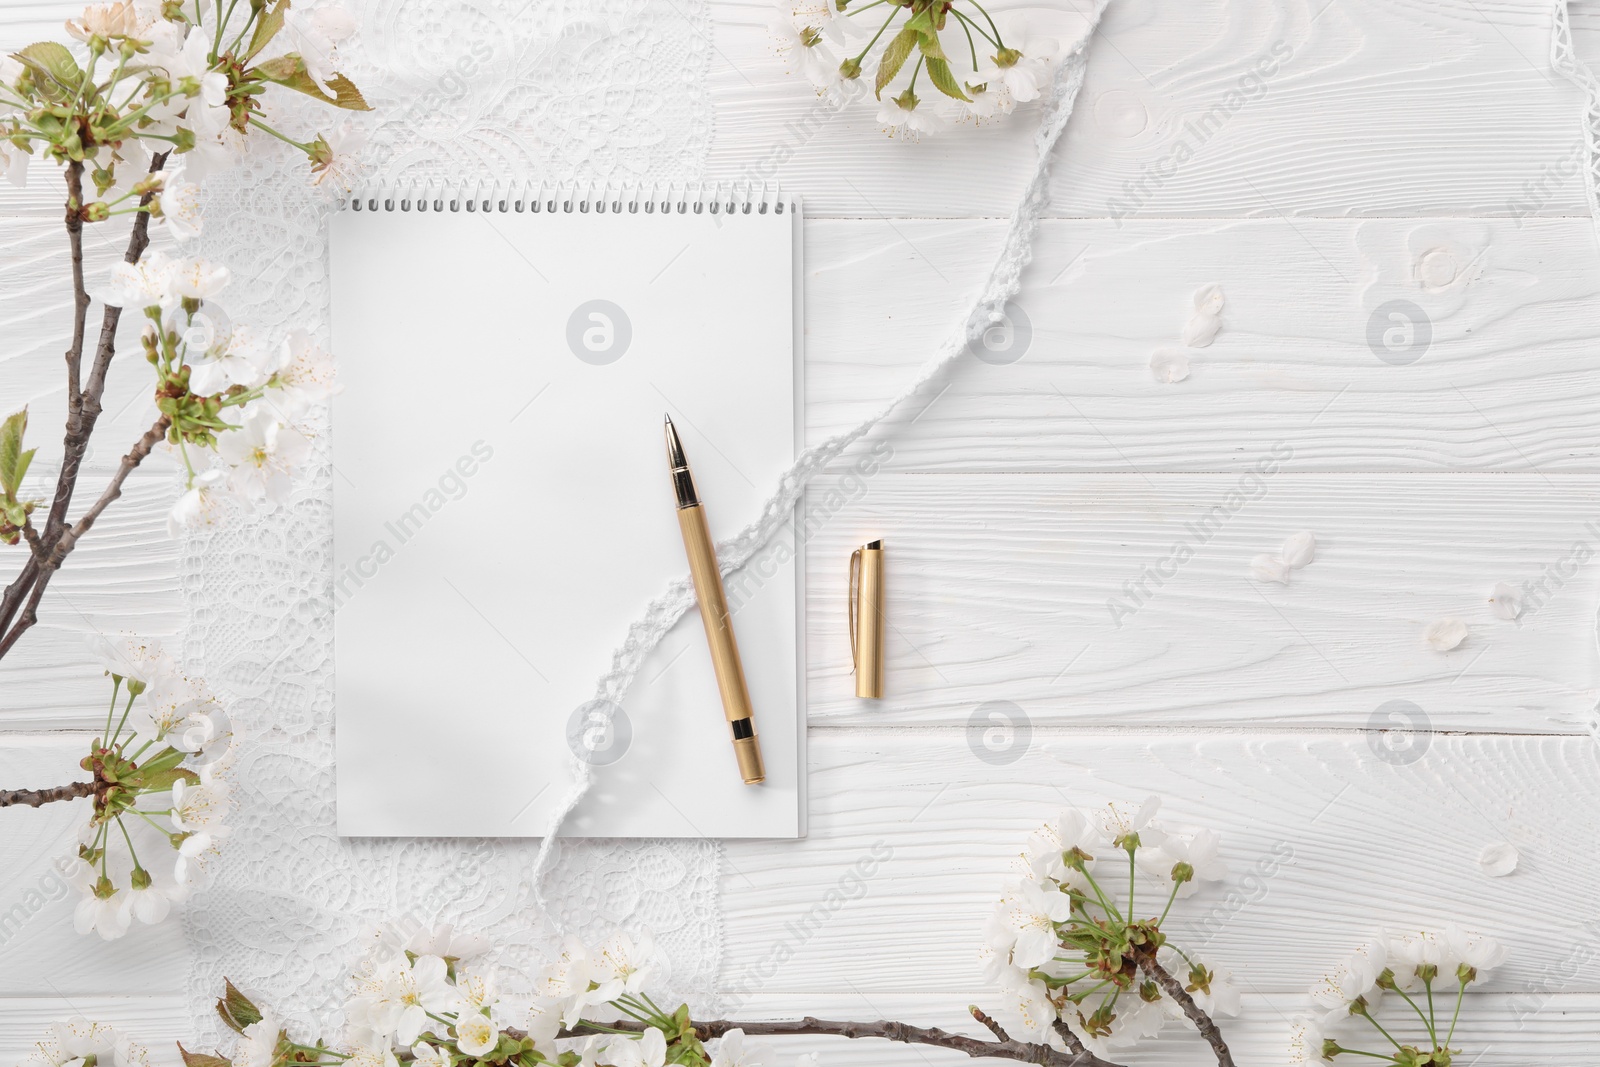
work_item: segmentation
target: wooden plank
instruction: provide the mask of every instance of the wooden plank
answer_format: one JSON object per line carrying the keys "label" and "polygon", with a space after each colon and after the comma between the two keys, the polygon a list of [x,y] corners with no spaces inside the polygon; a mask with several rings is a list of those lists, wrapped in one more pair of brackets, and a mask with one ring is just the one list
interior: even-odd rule
{"label": "wooden plank", "polygon": [[[1050,211],[1076,217],[1344,216],[1465,214],[1495,216],[1581,214],[1579,93],[1549,69],[1549,5],[1538,0],[1515,0],[1488,6],[1465,0],[1361,0],[1329,6],[1278,0],[1209,0],[1168,8],[1141,0],[1114,0],[1090,49],[1088,75],[1059,154]],[[811,216],[1008,216],[1032,166],[1032,114],[992,128],[960,127],[908,146],[882,136],[871,95],[836,112],[820,102],[802,76],[787,73],[766,29],[773,9],[765,0],[716,0],[710,81],[717,121],[708,174],[716,179],[779,180],[803,193]],[[1082,34],[1083,19],[1074,6],[1001,2],[996,9],[1027,15],[1028,25],[1070,40]]]}
{"label": "wooden plank", "polygon": [[[88,818],[88,801],[81,800],[28,808],[0,809],[0,869],[6,872],[4,888],[0,890],[0,997],[48,995],[65,998],[129,993],[182,995],[189,958],[179,921],[154,926],[136,924],[125,937],[108,943],[95,935],[81,936],[72,927],[78,893],[61,879],[59,861],[76,853],[78,828]],[[84,778],[76,763],[88,750],[89,734],[5,734],[0,740],[0,782],[11,788],[52,786]]]}
{"label": "wooden plank", "polygon": [[[999,754],[961,728],[812,731],[810,837],[799,843],[728,843],[724,860],[725,989],[768,992],[957,993],[984,988],[977,952],[985,922],[1030,831],[1063,807],[1165,795],[1167,820],[1219,830],[1234,880],[1181,901],[1168,922],[1169,937],[1249,980],[1256,993],[1298,993],[1381,928],[1441,928],[1452,922],[1490,934],[1510,947],[1512,956],[1486,987],[1492,991],[1600,991],[1600,939],[1589,909],[1600,860],[1580,845],[1600,831],[1600,753],[1591,739],[1432,735],[1416,760],[1401,763],[1365,734],[1295,734],[1033,729],[1030,738]],[[1521,853],[1517,871],[1503,880],[1490,879],[1477,863],[1484,846],[1507,841]]]}
{"label": "wooden plank", "polygon": [[[1242,471],[1279,441],[1292,445],[1297,471],[1478,470],[1537,471],[1594,470],[1600,452],[1600,376],[1590,355],[1600,330],[1600,277],[1592,270],[1592,231],[1587,220],[1366,220],[1103,222],[1049,221],[1040,227],[1018,304],[1029,326],[995,332],[979,356],[969,352],[880,432],[893,445],[898,470]],[[901,389],[960,325],[997,252],[1004,228],[999,222],[823,221],[807,226],[807,433],[812,442],[856,423]],[[1219,282],[1225,295],[1221,332],[1209,347],[1190,351],[1191,376],[1173,385],[1156,381],[1149,366],[1153,351],[1178,347],[1196,289]],[[1454,280],[1428,290],[1413,279],[1424,266]]]}
{"label": "wooden plank", "polygon": [[[1534,1062],[1551,1067],[1572,1067],[1600,1064],[1600,1055],[1589,1035],[1600,1022],[1600,999],[1591,994],[1540,996],[1485,994],[1468,997],[1453,1046],[1466,1051],[1461,1061],[1484,1067],[1515,1067]],[[868,1021],[884,1018],[984,1037],[990,1036],[965,1015],[968,1003],[994,1008],[998,999],[987,989],[976,989],[958,996],[930,997],[907,993],[863,993],[858,991],[824,994],[764,993],[751,997],[732,1018],[795,1018],[807,1013],[820,1018]],[[1242,1064],[1286,1064],[1292,1019],[1308,1009],[1307,996],[1245,993],[1241,1017],[1220,1021],[1236,1061]],[[778,1063],[790,1063],[795,1056],[815,1052],[828,1067],[944,1067],[974,1062],[958,1053],[880,1042],[818,1037],[769,1042]],[[1211,1052],[1192,1032],[1173,1022],[1156,1038],[1112,1054],[1114,1061],[1146,1067],[1191,1067],[1212,1061]],[[1378,1045],[1357,1040],[1351,1030],[1353,1047],[1373,1050]],[[1395,1015],[1398,1032],[1411,1033],[1408,1021]],[[1012,1019],[1003,1009],[990,1012],[1006,1024]]]}
{"label": "wooden plank", "polygon": [[[1586,733],[1600,695],[1594,605],[1600,596],[1600,572],[1583,562],[1600,551],[1600,480],[1588,476],[1486,475],[1303,475],[1283,466],[1258,475],[913,475],[888,472],[826,479],[808,493],[808,690],[813,725],[964,724],[986,701],[1010,700],[1036,725],[1362,728],[1391,701],[1409,701],[1440,730]],[[848,555],[858,545],[880,536],[887,541],[887,680],[882,702],[854,698],[845,597]],[[1252,578],[1251,561],[1302,528],[1316,533],[1318,558],[1285,586]],[[1443,617],[1458,617],[1470,626],[1467,641],[1443,654],[1424,644],[1424,627]],[[1519,620],[1498,619],[1488,599],[1498,581],[1528,590]],[[729,584],[740,591],[759,582],[760,559]]]}

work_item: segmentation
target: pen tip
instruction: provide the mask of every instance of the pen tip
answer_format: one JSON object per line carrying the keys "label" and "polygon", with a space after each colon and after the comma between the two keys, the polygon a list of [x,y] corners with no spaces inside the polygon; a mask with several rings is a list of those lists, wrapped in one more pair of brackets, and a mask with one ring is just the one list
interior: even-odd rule
{"label": "pen tip", "polygon": [[664,413],[664,424],[668,426],[672,425],[672,421],[669,413]]}

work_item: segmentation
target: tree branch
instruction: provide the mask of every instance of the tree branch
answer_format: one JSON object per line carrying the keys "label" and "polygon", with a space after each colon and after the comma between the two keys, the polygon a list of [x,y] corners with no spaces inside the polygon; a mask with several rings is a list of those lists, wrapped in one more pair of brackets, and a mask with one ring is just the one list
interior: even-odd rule
{"label": "tree branch", "polygon": [[165,436],[170,423],[169,416],[162,415],[122,459],[117,470],[97,500],[74,525],[65,529],[55,541],[41,565],[27,603],[14,625],[0,637],[0,657],[4,656],[27,629],[37,622],[37,606],[53,575],[81,537],[90,529],[107,506],[120,497],[123,485],[130,474]]}
{"label": "tree branch", "polygon": [[1220,1067],[1235,1067],[1231,1053],[1219,1029],[1205,1011],[1201,1009],[1179,980],[1172,975],[1157,961],[1155,950],[1145,948],[1138,951],[1136,957],[1140,966],[1182,1010],[1204,1039],[1210,1044]]}
{"label": "tree branch", "polygon": [[41,789],[22,789],[0,790],[0,808],[18,805],[24,805],[37,808],[46,803],[93,796],[96,789],[95,782],[77,782],[66,785]]}
{"label": "tree branch", "polygon": [[[37,607],[53,575],[77,539],[89,528],[104,506],[116,498],[129,469],[128,458],[85,521],[69,527],[67,517],[86,450],[102,408],[101,401],[114,349],[122,308],[105,307],[95,357],[86,383],[81,381],[81,365],[86,336],[86,321],[90,300],[84,279],[82,260],[82,164],[69,164],[66,175],[69,196],[64,217],[72,255],[74,298],[73,342],[66,355],[68,378],[68,412],[61,465],[52,502],[36,544],[30,539],[31,556],[0,597],[0,658],[37,622]],[[136,264],[149,245],[149,212],[136,213],[123,261]],[[167,153],[153,156],[149,172],[153,174],[163,169]],[[147,207],[155,193],[142,194],[139,204]],[[134,467],[150,451],[148,447],[132,463]]]}
{"label": "tree branch", "polygon": [[84,279],[82,233],[82,181],[83,163],[75,161],[69,164],[66,174],[69,195],[66,207],[65,223],[69,239],[74,293],[74,314],[72,342],[65,355],[68,375],[68,402],[69,416],[77,413],[81,406],[80,370],[90,299]]}
{"label": "tree branch", "polygon": [[[1062,1052],[1047,1044],[1025,1042],[1012,1039],[991,1041],[948,1032],[937,1028],[924,1028],[896,1022],[838,1022],[806,1017],[797,1021],[761,1022],[714,1021],[695,1024],[696,1035],[702,1040],[718,1038],[735,1028],[750,1036],[796,1036],[819,1035],[861,1039],[871,1038],[959,1051],[973,1058],[1004,1059],[1050,1067],[1119,1067],[1088,1051]],[[581,1023],[572,1031],[565,1031],[559,1036],[583,1036],[605,1032],[589,1029]],[[625,1021],[609,1024],[609,1028],[639,1032],[643,1024]]]}

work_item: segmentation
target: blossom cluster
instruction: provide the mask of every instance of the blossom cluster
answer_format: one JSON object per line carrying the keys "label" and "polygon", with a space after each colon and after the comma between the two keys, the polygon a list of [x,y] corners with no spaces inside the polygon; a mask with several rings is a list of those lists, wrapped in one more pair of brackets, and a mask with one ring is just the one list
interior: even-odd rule
{"label": "blossom cluster", "polygon": [[[373,947],[354,975],[344,1011],[346,1031],[339,1047],[315,1050],[324,1062],[360,1067],[396,1067],[403,1057],[419,1067],[456,1067],[461,1064],[511,1064],[517,1067],[663,1067],[668,1062],[696,1067],[761,1067],[765,1053],[736,1029],[724,1034],[709,1051],[698,1039],[683,1006],[671,1013],[659,1007],[644,988],[660,969],[654,943],[648,932],[635,939],[619,933],[592,949],[573,937],[566,940],[556,958],[516,989],[507,988],[483,957],[489,943],[446,926],[405,937],[391,930],[380,931]],[[261,1011],[230,986],[224,1017],[241,1035],[231,1059],[211,1064],[189,1056],[190,1067],[279,1067],[305,1061],[277,1018]],[[619,1020],[633,1023],[632,1030],[618,1026]]]}
{"label": "blossom cluster", "polygon": [[304,330],[294,330],[273,344],[250,327],[234,323],[211,301],[228,284],[228,269],[200,258],[175,259],[154,251],[135,263],[117,262],[102,295],[106,304],[142,311],[146,320],[142,338],[145,356],[156,372],[156,405],[169,422],[167,438],[185,468],[186,486],[169,519],[170,530],[216,522],[231,500],[247,507],[286,500],[294,471],[311,454],[304,417],[334,392],[332,359]]}
{"label": "blossom cluster", "polygon": [[[134,920],[154,924],[166,918],[171,907],[206,881],[208,863],[229,830],[224,821],[230,802],[230,788],[223,775],[233,748],[221,705],[204,683],[185,674],[157,641],[96,637],[91,647],[114,683],[105,726],[81,764],[95,774],[92,815],[79,832],[79,848],[66,877],[82,894],[73,918],[79,934],[95,932],[108,941],[125,935]],[[151,862],[161,854],[171,855],[170,867]]]}
{"label": "blossom cluster", "polygon": [[25,1067],[141,1067],[150,1067],[149,1051],[109,1025],[78,1018],[52,1024],[42,1039],[35,1043],[25,1062]]}
{"label": "blossom cluster", "polygon": [[[1005,891],[988,923],[983,950],[986,972],[1022,1019],[1022,1030],[1030,1039],[1062,1044],[1057,1025],[1065,1025],[1086,1047],[1101,1053],[1153,1035],[1183,1012],[1154,978],[1164,959],[1177,959],[1188,974],[1184,991],[1208,1014],[1237,1015],[1240,995],[1228,976],[1219,975],[1168,941],[1160,928],[1176,899],[1192,894],[1202,883],[1220,881],[1229,874],[1215,831],[1158,825],[1159,798],[1151,797],[1137,809],[1114,803],[1088,811],[1068,809],[1033,833],[1019,861],[1022,877]],[[1139,874],[1156,884],[1155,892],[1138,893]]]}
{"label": "blossom cluster", "polygon": [[[997,23],[977,0],[917,0],[886,4],[865,0],[778,0],[778,11],[769,24],[779,52],[824,96],[837,103],[865,91],[863,73],[873,71],[873,92],[880,105],[877,118],[891,136],[910,141],[939,132],[954,122],[982,123],[1008,115],[1018,106],[1038,99],[1051,77],[1059,46],[1049,38],[1026,38],[1023,26],[1012,18]],[[924,98],[915,91],[923,74],[939,95]],[[902,18],[898,32],[888,32]],[[945,52],[948,43],[956,58]]]}
{"label": "blossom cluster", "polygon": [[304,151],[320,172],[334,163],[330,143],[320,135],[309,144],[297,142],[266,124],[260,117],[262,93],[274,85],[301,92],[343,109],[367,110],[359,91],[337,71],[339,43],[354,33],[355,21],[333,5],[304,11],[285,1],[239,5],[184,4],[170,0],[117,0],[92,5],[64,26],[75,47],[59,42],[36,42],[0,62],[0,168],[13,183],[25,183],[29,159],[39,151],[58,162],[87,166],[103,199],[80,207],[87,221],[101,221],[132,194],[151,167],[153,154],[177,153],[193,182],[242,158],[247,131],[259,129]]}
{"label": "blossom cluster", "polygon": [[[1446,1064],[1460,1051],[1451,1048],[1466,989],[1504,961],[1507,950],[1492,938],[1452,926],[1441,932],[1421,931],[1387,933],[1360,946],[1355,953],[1314,985],[1310,995],[1318,1011],[1295,1021],[1291,1063],[1322,1063],[1345,1053],[1397,1065]],[[1388,1045],[1377,1053],[1347,1046],[1349,1029],[1359,1029],[1363,1019],[1372,1027],[1371,1037]],[[1375,1018],[1386,993],[1405,1006],[1397,1008],[1398,1019],[1385,1026]],[[1419,1043],[1403,1043],[1394,1036],[1414,1015],[1425,1031]],[[1450,1008],[1448,1023],[1437,1009],[1435,993],[1444,994],[1438,1006]]]}

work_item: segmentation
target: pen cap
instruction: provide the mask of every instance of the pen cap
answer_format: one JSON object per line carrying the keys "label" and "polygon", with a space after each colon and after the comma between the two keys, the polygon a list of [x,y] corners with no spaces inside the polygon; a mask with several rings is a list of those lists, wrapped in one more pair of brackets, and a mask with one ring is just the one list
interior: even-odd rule
{"label": "pen cap", "polygon": [[850,568],[848,616],[855,678],[855,693],[858,698],[876,699],[883,697],[884,679],[884,596],[883,541],[875,540],[852,552]]}

